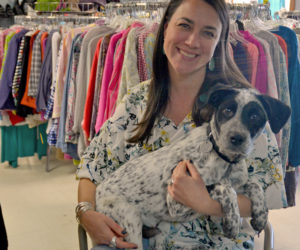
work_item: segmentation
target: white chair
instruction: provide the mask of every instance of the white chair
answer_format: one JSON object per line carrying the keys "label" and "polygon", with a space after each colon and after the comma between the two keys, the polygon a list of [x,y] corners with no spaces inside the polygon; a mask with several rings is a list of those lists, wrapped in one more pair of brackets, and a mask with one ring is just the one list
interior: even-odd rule
{"label": "white chair", "polygon": [[[271,224],[270,223],[268,221],[264,229],[264,250],[274,250],[274,232]],[[84,228],[80,225],[78,225],[78,230],[79,244],[80,250],[88,250],[88,246],[86,230],[85,232]]]}

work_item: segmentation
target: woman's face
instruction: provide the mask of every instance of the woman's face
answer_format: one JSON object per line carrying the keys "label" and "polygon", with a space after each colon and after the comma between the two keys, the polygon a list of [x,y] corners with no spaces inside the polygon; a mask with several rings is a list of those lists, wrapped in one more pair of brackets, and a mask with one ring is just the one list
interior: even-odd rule
{"label": "woman's face", "polygon": [[164,37],[164,50],[168,60],[169,71],[172,75],[173,71],[177,75],[188,75],[196,73],[204,74],[207,64],[213,55],[221,33],[222,25],[217,13],[212,7],[203,1],[199,0],[183,0],[182,4],[178,7],[169,21],[165,24]]}

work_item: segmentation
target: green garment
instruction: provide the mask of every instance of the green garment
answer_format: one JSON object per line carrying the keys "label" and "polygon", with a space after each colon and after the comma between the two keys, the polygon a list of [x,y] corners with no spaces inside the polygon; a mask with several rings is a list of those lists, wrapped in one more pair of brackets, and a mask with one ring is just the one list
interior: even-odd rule
{"label": "green garment", "polygon": [[17,157],[24,157],[33,156],[36,152],[40,160],[42,156],[47,155],[47,137],[46,133],[47,123],[46,123],[33,128],[29,128],[28,125],[18,126],[1,127],[1,131],[2,135],[1,140],[1,162],[8,161],[12,167],[17,167]]}

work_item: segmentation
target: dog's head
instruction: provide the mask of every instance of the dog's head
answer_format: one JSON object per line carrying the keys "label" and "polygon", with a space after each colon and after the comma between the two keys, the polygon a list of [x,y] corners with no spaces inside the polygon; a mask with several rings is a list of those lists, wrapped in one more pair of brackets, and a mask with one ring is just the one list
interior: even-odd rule
{"label": "dog's head", "polygon": [[231,161],[236,162],[246,157],[251,152],[254,141],[262,132],[268,120],[271,128],[274,133],[278,133],[285,124],[289,118],[291,111],[289,107],[278,100],[268,96],[258,94],[254,89],[230,88],[223,85],[219,85],[210,93],[208,103],[214,107],[214,111],[210,123],[211,131],[213,139],[220,153],[224,155]]}

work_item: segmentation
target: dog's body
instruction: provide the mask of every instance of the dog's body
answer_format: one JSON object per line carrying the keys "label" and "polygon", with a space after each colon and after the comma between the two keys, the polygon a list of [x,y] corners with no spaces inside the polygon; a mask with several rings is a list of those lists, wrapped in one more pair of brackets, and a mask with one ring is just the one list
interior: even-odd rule
{"label": "dog's body", "polygon": [[[249,182],[246,164],[244,160],[251,151],[254,140],[261,134],[268,119],[273,131],[278,132],[285,123],[289,116],[289,108],[276,100],[268,97],[262,97],[251,91],[247,90],[219,89],[210,95],[209,104],[215,107],[215,111],[210,122],[194,129],[184,138],[153,152],[129,161],[113,173],[97,187],[96,198],[96,210],[111,217],[127,230],[128,234],[127,240],[138,244],[139,249],[142,249],[142,226],[155,227],[159,221],[175,221],[180,222],[189,221],[199,217],[197,213],[172,199],[167,192],[167,186],[171,178],[172,171],[182,159],[191,160],[196,167],[206,185],[213,185],[210,195],[214,199],[220,202],[224,214],[223,221],[223,232],[229,237],[235,237],[239,231],[240,216],[237,200],[237,192],[246,194],[252,201],[252,225],[255,230],[261,231],[266,224],[268,212],[265,203],[263,190],[256,184]],[[288,117],[277,121],[269,106],[276,105],[276,112],[280,112],[277,107],[284,107],[288,112]]]}

